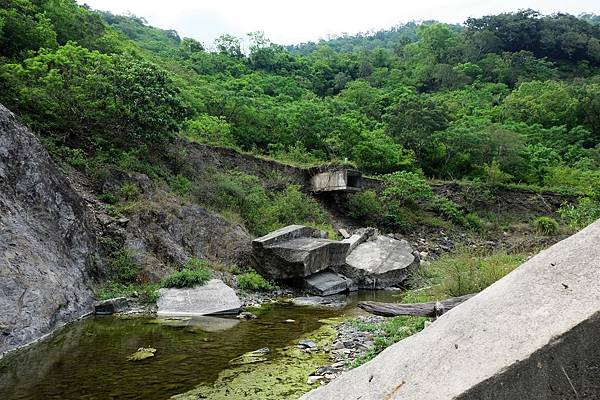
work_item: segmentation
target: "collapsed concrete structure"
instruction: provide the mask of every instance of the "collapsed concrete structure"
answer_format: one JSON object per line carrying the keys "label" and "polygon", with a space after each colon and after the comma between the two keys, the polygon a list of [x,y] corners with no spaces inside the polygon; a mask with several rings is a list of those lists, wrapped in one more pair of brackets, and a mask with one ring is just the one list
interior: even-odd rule
{"label": "collapsed concrete structure", "polygon": [[441,400],[590,399],[600,399],[600,286],[600,220],[580,232],[542,252],[499,281],[472,298],[446,313],[424,330],[390,347],[370,362],[341,376],[328,385],[315,390],[303,396],[302,400],[356,399]]}
{"label": "collapsed concrete structure", "polygon": [[310,171],[311,176],[310,181],[311,190],[316,193],[323,192],[331,192],[335,191],[352,192],[359,191],[362,189],[361,180],[362,175],[360,171],[352,169],[344,168],[326,169],[318,168]]}
{"label": "collapsed concrete structure", "polygon": [[285,279],[305,277],[323,270],[331,266],[340,265],[344,263],[349,244],[324,238],[325,234],[317,229],[299,225],[290,225],[252,241],[252,245],[256,259],[256,268],[262,274],[274,279]]}
{"label": "collapsed concrete structure", "polygon": [[275,279],[305,278],[306,286],[312,293],[323,296],[361,288],[370,289],[380,289],[400,284],[408,275],[410,269],[419,266],[419,258],[407,242],[398,240],[382,235],[374,228],[364,228],[358,230],[348,238],[340,241],[323,238],[324,233],[316,229],[299,225],[291,225],[254,240],[252,244],[256,261],[256,269],[263,275]]}

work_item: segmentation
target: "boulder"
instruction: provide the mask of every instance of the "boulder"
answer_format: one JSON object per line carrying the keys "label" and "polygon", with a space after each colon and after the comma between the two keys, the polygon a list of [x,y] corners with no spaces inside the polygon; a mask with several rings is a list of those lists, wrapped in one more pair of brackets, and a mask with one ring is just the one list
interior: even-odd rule
{"label": "boulder", "polygon": [[352,287],[352,281],[349,279],[341,275],[331,271],[322,271],[305,278],[305,287],[312,293],[319,296],[327,296],[343,292]]}
{"label": "boulder", "polygon": [[541,252],[483,291],[444,314],[426,329],[391,346],[366,364],[345,373],[329,384],[303,396],[302,400],[375,399],[430,400],[511,400],[520,399],[537,400],[600,399],[600,292],[597,287],[600,279],[600,220],[589,227]]}
{"label": "boulder", "polygon": [[256,268],[261,274],[274,279],[285,279],[309,276],[332,266],[343,265],[349,245],[348,243],[321,238],[321,230],[299,225],[291,225],[254,240],[252,244],[256,263]]}
{"label": "boulder", "polygon": [[216,279],[212,279],[204,285],[198,286],[191,288],[176,288],[160,289],[160,297],[157,303],[158,308],[157,315],[162,316],[198,316],[220,314],[237,314],[241,308],[242,304],[235,291],[220,280]]}
{"label": "boulder", "polygon": [[383,235],[379,235],[375,233],[357,246],[346,256],[346,264],[332,268],[337,272],[351,279],[360,289],[381,289],[400,284],[407,278],[409,271],[419,265],[419,258],[406,240],[397,240]]}
{"label": "boulder", "polygon": [[19,122],[9,110],[0,104],[0,353],[10,350],[39,338],[56,328],[93,311],[93,294],[91,288],[91,276],[97,275],[98,246],[96,241],[93,212],[76,192],[70,182],[60,171],[32,132]]}

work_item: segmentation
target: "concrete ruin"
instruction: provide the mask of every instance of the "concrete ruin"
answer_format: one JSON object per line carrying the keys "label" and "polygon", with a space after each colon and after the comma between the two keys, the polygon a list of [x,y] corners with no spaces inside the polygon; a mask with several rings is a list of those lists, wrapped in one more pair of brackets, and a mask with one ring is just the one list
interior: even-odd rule
{"label": "concrete ruin", "polygon": [[326,296],[344,292],[348,290],[356,290],[358,289],[352,280],[344,276],[331,271],[322,271],[305,278],[305,286],[310,292],[319,296]]}
{"label": "concrete ruin", "polygon": [[324,239],[325,234],[317,229],[299,225],[290,225],[251,241],[256,261],[256,269],[263,275],[273,279],[285,279],[305,277],[321,271],[329,267],[344,264],[349,244],[334,240]]}
{"label": "concrete ruin", "polygon": [[582,231],[560,242],[527,261],[514,271],[472,298],[446,313],[422,331],[388,348],[373,360],[344,374],[334,381],[303,396],[302,400],[373,400],[377,399],[428,400],[503,400],[526,399],[552,400],[567,399],[600,399],[600,289],[600,220]]}
{"label": "concrete ruin", "polygon": [[325,192],[339,191],[348,192],[361,191],[361,179],[362,175],[360,171],[352,169],[342,168],[338,169],[325,170],[319,169],[314,170],[310,179],[311,189],[314,193]]}
{"label": "concrete ruin", "polygon": [[368,289],[382,289],[400,284],[408,275],[411,269],[419,266],[419,259],[406,241],[401,241],[382,235],[375,228],[361,228],[349,237],[341,241],[324,239],[320,230],[299,225],[291,225],[254,240],[252,244],[254,252],[256,268],[262,275],[275,279],[305,278],[305,287],[314,294],[324,296],[361,288]]}
{"label": "concrete ruin", "polygon": [[[348,255],[345,264],[334,267],[335,271],[353,280],[354,284],[360,289],[381,289],[399,284],[407,278],[410,271],[418,267],[420,261],[418,256],[407,241],[395,239],[375,232],[366,237],[362,236]],[[354,239],[351,237],[348,241]]]}

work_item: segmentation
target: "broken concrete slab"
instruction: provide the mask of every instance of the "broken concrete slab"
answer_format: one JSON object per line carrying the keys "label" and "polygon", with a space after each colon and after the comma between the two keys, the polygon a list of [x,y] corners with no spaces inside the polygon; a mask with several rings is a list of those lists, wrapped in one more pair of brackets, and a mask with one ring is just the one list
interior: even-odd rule
{"label": "broken concrete slab", "polygon": [[532,258],[502,279],[442,316],[426,329],[388,348],[373,360],[360,367],[343,374],[332,382],[303,396],[303,400],[374,399],[431,400],[503,400],[526,399],[539,400],[600,399],[600,349],[600,289],[600,220],[582,231],[560,242]]}
{"label": "broken concrete slab", "polygon": [[404,240],[398,240],[382,235],[378,235],[374,232],[369,237],[365,234],[361,237],[362,243],[358,244],[347,256],[345,265],[332,268],[337,272],[353,280],[360,289],[381,289],[401,284],[407,277],[409,272],[419,265],[419,260],[409,243]]}
{"label": "broken concrete slab", "polygon": [[365,228],[361,228],[357,230],[350,236],[342,241],[349,244],[349,246],[347,254],[350,254],[357,246],[373,237],[379,236],[379,232],[376,228],[369,227]]}
{"label": "broken concrete slab", "polygon": [[327,296],[347,291],[353,284],[352,280],[346,277],[331,271],[321,271],[306,278],[305,281],[306,288],[312,293],[319,296]]}
{"label": "broken concrete slab", "polygon": [[198,316],[218,314],[236,314],[240,309],[242,304],[235,291],[220,280],[216,279],[212,279],[204,285],[191,288],[176,288],[160,289],[160,297],[157,303],[158,308],[157,315],[162,316]]}
{"label": "broken concrete slab", "polygon": [[287,279],[308,276],[323,270],[329,267],[344,264],[347,251],[349,244],[343,242],[321,238],[321,230],[299,225],[292,225],[273,232],[260,238],[255,239],[252,243],[255,259],[255,267],[260,274],[275,279]]}

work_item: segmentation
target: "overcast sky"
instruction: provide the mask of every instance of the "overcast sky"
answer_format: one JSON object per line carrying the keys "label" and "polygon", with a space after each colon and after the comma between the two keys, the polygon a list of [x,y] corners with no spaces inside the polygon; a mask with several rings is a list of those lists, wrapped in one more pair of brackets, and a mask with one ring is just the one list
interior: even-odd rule
{"label": "overcast sky", "polygon": [[182,37],[192,37],[209,46],[217,36],[226,33],[241,36],[253,31],[264,31],[267,37],[277,44],[290,44],[308,41],[344,33],[355,33],[386,28],[412,20],[426,20],[431,19],[458,24],[471,16],[479,16],[531,7],[544,13],[566,12],[577,15],[583,12],[600,13],[600,0],[389,0],[250,0],[79,0],[95,9],[106,10],[119,14],[130,12],[138,16],[146,18],[151,25],[166,29],[176,29]]}

